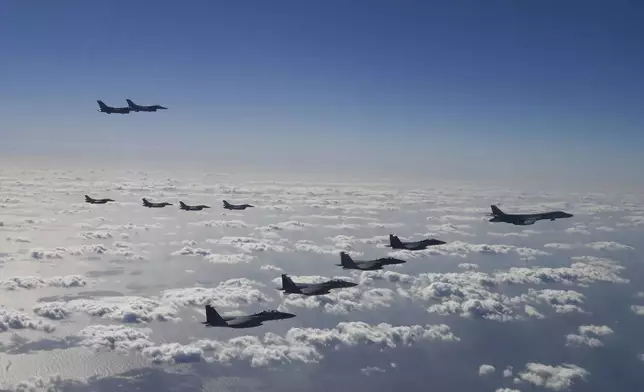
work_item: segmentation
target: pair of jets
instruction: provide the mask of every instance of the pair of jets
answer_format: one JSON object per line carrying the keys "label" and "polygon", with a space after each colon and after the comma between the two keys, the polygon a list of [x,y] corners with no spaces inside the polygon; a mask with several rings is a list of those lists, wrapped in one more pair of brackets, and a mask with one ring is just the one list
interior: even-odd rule
{"label": "pair of jets", "polygon": [[[142,198],[143,206],[150,208],[161,208],[173,205],[172,203],[164,202],[151,202],[145,198]],[[245,204],[237,205],[231,204],[224,199],[223,204],[224,209],[235,210],[243,210],[249,207],[255,207],[249,204]],[[86,203],[95,204],[105,204],[109,202],[115,202],[115,200],[109,198],[97,199],[92,198],[87,195],[84,195]],[[205,208],[212,208],[206,205],[199,205],[193,206],[187,205],[180,200],[180,209],[188,211],[199,211]]]}
{"label": "pair of jets", "polygon": [[[221,316],[210,304],[205,305],[206,317],[206,321],[201,323],[208,327],[225,327],[239,329],[257,327],[263,325],[263,322],[293,318],[295,315],[290,313],[273,310],[264,311],[248,315],[234,316]],[[357,286],[355,283],[338,279],[333,279],[325,282],[317,283],[297,283],[285,274],[281,274],[282,287],[277,289],[284,292],[284,294],[297,294],[309,296],[329,294],[332,289],[346,288]]]}
{"label": "pair of jets", "polygon": [[125,99],[128,105],[127,107],[113,107],[106,105],[102,100],[97,100],[99,107],[99,112],[110,114],[114,113],[121,114],[127,114],[131,112],[155,112],[158,110],[166,110],[167,108],[160,105],[154,105],[146,106],[138,105],[129,99]]}

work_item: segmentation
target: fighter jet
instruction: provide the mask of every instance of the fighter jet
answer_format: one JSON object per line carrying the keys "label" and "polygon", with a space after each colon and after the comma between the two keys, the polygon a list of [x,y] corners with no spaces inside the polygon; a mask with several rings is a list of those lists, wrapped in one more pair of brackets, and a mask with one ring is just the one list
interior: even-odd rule
{"label": "fighter jet", "polygon": [[553,221],[557,219],[568,218],[573,217],[573,215],[562,211],[556,211],[543,213],[529,214],[507,214],[503,212],[495,205],[491,205],[492,214],[489,214],[494,217],[488,221],[493,222],[501,222],[510,223],[516,225],[531,225],[540,220],[549,220]]}
{"label": "fighter jet", "polygon": [[228,201],[224,200],[223,201],[224,209],[233,210],[243,210],[249,207],[254,207],[253,205],[247,204],[242,204],[238,205],[230,204]]}
{"label": "fighter jet", "polygon": [[412,251],[417,250],[425,250],[428,246],[441,245],[447,243],[441,240],[433,239],[426,239],[418,241],[412,242],[404,242],[399,239],[396,235],[391,234],[389,235],[390,245],[384,245],[393,249],[403,249]]}
{"label": "fighter jet", "polygon": [[114,202],[115,200],[107,198],[103,199],[94,199],[88,196],[89,195],[84,195],[86,204],[87,203],[94,204],[105,204],[108,202]]}
{"label": "fighter jet", "polygon": [[167,202],[162,202],[158,203],[150,202],[145,198],[142,198],[143,204],[143,206],[150,208],[162,208],[166,206],[170,206],[174,204],[172,204]]}
{"label": "fighter jet", "polygon": [[155,112],[158,110],[166,110],[167,108],[160,105],[142,106],[136,104],[132,101],[130,99],[126,99],[126,101],[130,110],[136,112]]}
{"label": "fighter jet", "polygon": [[264,311],[250,315],[234,316],[227,316],[223,317],[209,304],[205,305],[206,315],[206,321],[201,323],[208,327],[218,327],[241,328],[247,328],[256,327],[262,325],[264,321],[279,320],[292,318],[296,315],[275,310]]}
{"label": "fighter jet", "polygon": [[103,112],[109,114],[115,113],[122,114],[126,114],[130,113],[131,109],[128,107],[111,107],[107,105],[102,101],[101,100],[97,100],[97,102],[99,106],[99,112]]}
{"label": "fighter jet", "polygon": [[180,209],[188,211],[199,211],[205,208],[212,208],[206,205],[199,205],[193,206],[187,205],[181,201],[180,202]]}
{"label": "fighter jet", "polygon": [[296,283],[289,277],[285,274],[281,274],[282,284],[282,288],[277,288],[287,294],[300,294],[308,296],[329,294],[331,289],[347,288],[357,286],[356,283],[335,279],[320,283]]}
{"label": "fighter jet", "polygon": [[383,265],[389,265],[406,263],[406,261],[390,257],[384,258],[380,258],[375,260],[361,261],[354,261],[346,252],[341,252],[341,264],[336,264],[337,266],[341,266],[345,269],[370,270],[378,270],[383,269]]}

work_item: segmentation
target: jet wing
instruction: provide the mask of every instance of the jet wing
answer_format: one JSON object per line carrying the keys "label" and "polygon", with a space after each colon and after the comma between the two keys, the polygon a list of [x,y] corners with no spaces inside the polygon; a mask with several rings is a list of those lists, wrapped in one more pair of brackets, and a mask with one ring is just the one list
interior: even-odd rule
{"label": "jet wing", "polygon": [[531,225],[535,223],[538,219],[536,218],[525,218],[527,219],[522,219],[521,221],[523,225]]}

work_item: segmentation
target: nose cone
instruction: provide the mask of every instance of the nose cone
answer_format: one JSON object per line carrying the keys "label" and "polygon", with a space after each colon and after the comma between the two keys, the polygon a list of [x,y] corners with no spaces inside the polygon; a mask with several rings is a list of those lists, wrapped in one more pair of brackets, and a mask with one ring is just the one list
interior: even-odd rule
{"label": "nose cone", "polygon": [[350,288],[348,287],[353,287],[358,286],[358,284],[353,282],[343,282],[342,286],[345,287]]}
{"label": "nose cone", "polygon": [[434,241],[433,239],[433,244],[436,245],[442,245],[447,243],[447,242],[440,240],[435,239]]}
{"label": "nose cone", "polygon": [[283,312],[281,312],[281,315],[283,319],[287,319],[294,318],[295,316],[294,314]]}
{"label": "nose cone", "polygon": [[572,214],[568,213],[564,213],[564,217],[569,218],[575,216]]}

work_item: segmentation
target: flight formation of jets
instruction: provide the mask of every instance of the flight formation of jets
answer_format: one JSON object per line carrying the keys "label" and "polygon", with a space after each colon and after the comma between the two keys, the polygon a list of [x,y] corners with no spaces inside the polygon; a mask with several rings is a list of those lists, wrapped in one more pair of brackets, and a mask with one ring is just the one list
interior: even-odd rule
{"label": "flight formation of jets", "polygon": [[138,105],[129,99],[125,99],[128,105],[127,107],[113,107],[106,105],[102,100],[97,100],[99,107],[99,112],[110,114],[114,113],[121,114],[129,114],[131,111],[136,112],[155,112],[158,110],[166,110],[167,108],[160,105],[156,105],[144,106]]}
{"label": "flight formation of jets", "polygon": [[[276,310],[270,310],[248,315],[234,316],[222,316],[208,303],[205,307],[207,320],[201,323],[208,327],[251,328],[262,325],[265,321],[289,319],[296,316],[293,314]],[[282,287],[277,289],[288,295],[297,295],[312,296],[329,294],[330,290],[346,288],[357,286],[356,283],[335,279],[320,283],[296,283],[286,274],[281,274]],[[506,214],[493,204],[490,222],[502,222],[517,225],[531,225],[540,220],[553,220],[573,217],[573,215],[562,211],[557,211],[533,214]],[[389,257],[372,260],[355,260],[346,253],[340,252],[340,264],[335,264],[345,269],[351,269],[364,271],[375,270],[381,270],[384,266],[407,263],[405,260]],[[446,242],[436,239],[425,239],[413,242],[402,241],[397,235],[389,234],[389,248],[413,251],[423,250],[430,246],[446,244]],[[163,208],[174,204],[167,202],[150,202],[147,198],[142,198],[144,208]],[[230,210],[242,210],[255,206],[248,204],[234,205],[224,199],[222,208]],[[210,207],[206,205],[188,205],[179,200],[180,209],[187,211],[199,211]],[[85,202],[92,204],[105,204],[116,201],[109,198],[95,199],[85,195]]]}

